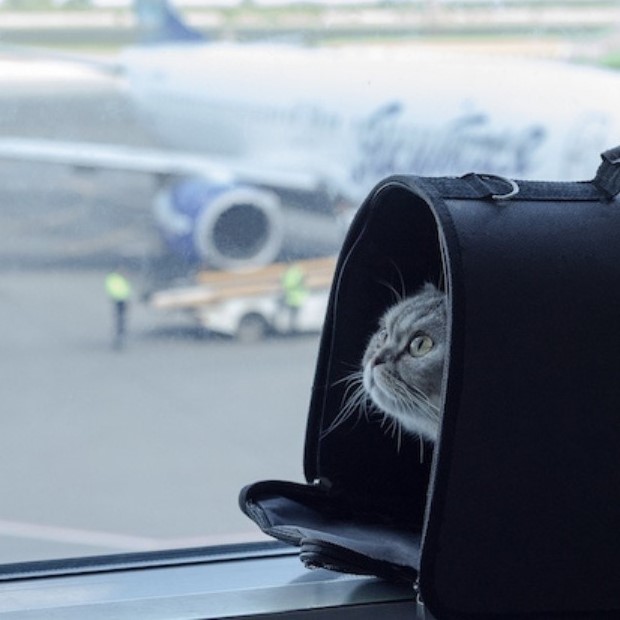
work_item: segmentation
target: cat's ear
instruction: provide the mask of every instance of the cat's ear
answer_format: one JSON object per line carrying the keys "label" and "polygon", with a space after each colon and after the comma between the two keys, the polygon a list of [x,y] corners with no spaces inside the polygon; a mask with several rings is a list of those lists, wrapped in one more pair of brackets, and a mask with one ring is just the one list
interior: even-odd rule
{"label": "cat's ear", "polygon": [[442,291],[433,283],[427,280],[424,284],[420,290],[420,292],[429,295],[443,295],[443,291]]}

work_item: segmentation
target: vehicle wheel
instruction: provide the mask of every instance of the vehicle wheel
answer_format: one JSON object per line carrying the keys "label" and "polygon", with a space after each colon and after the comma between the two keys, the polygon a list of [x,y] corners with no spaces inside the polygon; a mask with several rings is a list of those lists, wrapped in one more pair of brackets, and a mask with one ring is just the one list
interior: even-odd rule
{"label": "vehicle wheel", "polygon": [[241,320],[237,329],[236,336],[237,340],[244,343],[257,342],[265,337],[267,330],[267,325],[263,318],[257,315],[246,315]]}

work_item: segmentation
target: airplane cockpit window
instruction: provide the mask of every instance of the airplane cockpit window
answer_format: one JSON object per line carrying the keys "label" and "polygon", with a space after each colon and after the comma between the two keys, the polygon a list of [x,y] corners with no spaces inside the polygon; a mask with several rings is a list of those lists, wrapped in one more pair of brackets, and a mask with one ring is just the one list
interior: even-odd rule
{"label": "airplane cockpit window", "polygon": [[562,180],[591,178],[601,152],[620,143],[620,6],[614,1],[527,0],[289,1],[0,0],[0,304],[2,424],[0,435],[0,538],[3,564],[253,542],[267,539],[237,507],[240,488],[258,479],[302,480],[306,420],[320,336],[338,251],[357,208],[376,183],[390,174],[459,175],[474,171],[514,178]]}

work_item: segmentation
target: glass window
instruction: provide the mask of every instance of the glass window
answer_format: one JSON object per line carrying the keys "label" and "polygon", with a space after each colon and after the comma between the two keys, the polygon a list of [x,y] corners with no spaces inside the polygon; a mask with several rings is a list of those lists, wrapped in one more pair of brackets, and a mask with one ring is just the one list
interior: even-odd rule
{"label": "glass window", "polygon": [[302,461],[306,418],[321,327],[334,260],[351,216],[373,184],[390,173],[461,174],[473,170],[515,177],[558,179],[592,178],[601,152],[619,142],[617,1],[447,0],[304,2],[161,2],[6,0],[0,3],[0,304],[2,427],[0,434],[0,539],[4,563],[180,548],[263,540],[258,528],[239,511],[236,498],[243,485],[267,478],[303,481]]}

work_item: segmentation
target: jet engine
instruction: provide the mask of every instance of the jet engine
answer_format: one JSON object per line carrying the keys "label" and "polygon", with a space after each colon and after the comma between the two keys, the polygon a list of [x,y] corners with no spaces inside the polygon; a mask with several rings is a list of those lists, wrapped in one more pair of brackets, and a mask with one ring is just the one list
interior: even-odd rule
{"label": "jet engine", "polygon": [[267,264],[283,257],[318,256],[336,252],[343,238],[344,230],[338,219],[331,214],[284,206],[280,197],[275,192],[248,185],[212,183],[203,179],[190,179],[173,184],[160,191],[155,200],[155,216],[160,231],[169,249],[188,263],[202,264],[211,268],[230,269]]}

